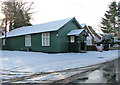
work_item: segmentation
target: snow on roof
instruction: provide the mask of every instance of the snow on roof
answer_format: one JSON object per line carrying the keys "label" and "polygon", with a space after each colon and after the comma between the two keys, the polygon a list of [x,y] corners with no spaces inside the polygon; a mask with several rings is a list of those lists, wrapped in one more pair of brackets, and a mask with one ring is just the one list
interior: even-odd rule
{"label": "snow on roof", "polygon": [[87,38],[92,39],[92,37],[89,33]]}
{"label": "snow on roof", "polygon": [[[24,35],[36,33],[38,33],[50,31],[56,31],[61,28],[61,27],[67,23],[72,19],[74,18],[66,18],[68,19],[59,20],[46,23],[36,25],[32,26],[27,26],[15,29],[11,31],[7,34],[7,37],[19,36]],[[0,37],[3,38],[4,38],[4,36]]]}
{"label": "snow on roof", "polygon": [[[93,34],[90,29],[86,24],[81,24],[82,28],[86,26],[87,27],[89,31],[92,35],[94,37],[95,41],[99,40],[98,37]],[[102,38],[102,34],[101,36],[100,33],[96,33],[96,34]]]}
{"label": "snow on roof", "polygon": [[98,34],[102,39],[103,36],[99,33],[95,33]]}
{"label": "snow on roof", "polygon": [[87,25],[85,24],[79,24],[83,27],[82,28]]}
{"label": "snow on roof", "polygon": [[79,34],[81,34],[84,29],[79,29],[75,30],[71,30],[67,35],[74,35],[79,36]]}
{"label": "snow on roof", "polygon": [[86,26],[93,37],[95,38],[94,34],[92,33],[89,27],[85,24],[80,24],[82,27],[83,28]]}

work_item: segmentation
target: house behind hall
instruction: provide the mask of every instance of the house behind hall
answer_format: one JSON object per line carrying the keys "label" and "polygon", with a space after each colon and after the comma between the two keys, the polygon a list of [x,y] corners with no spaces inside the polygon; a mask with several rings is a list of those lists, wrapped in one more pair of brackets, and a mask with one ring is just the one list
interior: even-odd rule
{"label": "house behind hall", "polygon": [[56,52],[54,53],[61,52],[77,52],[86,51],[86,41],[87,33],[81,26],[75,18],[70,18],[66,19],[50,22],[36,25],[32,26],[27,26],[15,29],[11,31],[7,34],[7,36],[6,40],[4,36],[0,37],[2,38],[2,49],[11,50],[22,50],[26,51],[28,50],[32,51],[49,52]]}
{"label": "house behind hall", "polygon": [[82,28],[83,28],[87,31],[88,35],[86,45],[87,43],[87,46],[95,44],[94,43],[94,36],[89,27],[85,24],[81,24]]}
{"label": "house behind hall", "polygon": [[95,43],[99,41],[101,41],[102,37],[102,35],[98,33],[94,32],[94,34],[89,27],[85,24],[81,24],[82,28],[84,28],[88,34],[86,45],[87,45],[87,50],[97,51],[98,50]]}

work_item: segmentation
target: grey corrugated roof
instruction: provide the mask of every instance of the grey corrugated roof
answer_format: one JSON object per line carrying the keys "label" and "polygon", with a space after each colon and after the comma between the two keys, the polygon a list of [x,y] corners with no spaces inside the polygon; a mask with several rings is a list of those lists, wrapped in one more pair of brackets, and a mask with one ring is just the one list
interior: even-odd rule
{"label": "grey corrugated roof", "polygon": [[[36,25],[32,26],[27,26],[15,29],[11,31],[7,34],[7,37],[11,37],[25,35],[30,34],[43,32],[52,31],[56,31],[66,24],[67,23],[72,19],[74,18],[66,18],[68,19],[59,20],[46,23]],[[4,38],[4,36],[0,37],[3,38]]]}

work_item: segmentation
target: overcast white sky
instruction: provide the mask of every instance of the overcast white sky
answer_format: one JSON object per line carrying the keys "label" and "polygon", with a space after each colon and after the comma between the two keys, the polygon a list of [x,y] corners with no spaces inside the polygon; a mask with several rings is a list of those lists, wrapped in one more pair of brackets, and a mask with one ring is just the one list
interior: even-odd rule
{"label": "overcast white sky", "polygon": [[[108,10],[108,5],[113,1],[115,0],[22,0],[25,1],[34,2],[33,8],[35,9],[31,10],[37,13],[34,13],[32,17],[33,19],[31,21],[32,24],[38,24],[47,22],[57,20],[73,17],[77,17],[75,18],[77,19],[79,23],[86,23],[87,25],[91,25],[98,33],[100,28],[98,27],[99,23],[100,25],[101,17],[103,17],[106,10]],[[116,0],[117,2],[120,0]],[[5,0],[1,0],[3,1]]]}

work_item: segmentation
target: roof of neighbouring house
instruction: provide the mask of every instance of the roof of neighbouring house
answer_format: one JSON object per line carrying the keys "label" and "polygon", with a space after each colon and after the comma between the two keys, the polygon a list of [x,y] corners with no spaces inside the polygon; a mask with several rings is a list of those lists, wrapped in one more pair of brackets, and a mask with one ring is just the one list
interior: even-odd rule
{"label": "roof of neighbouring house", "polygon": [[[24,35],[38,33],[52,31],[57,31],[58,30],[67,23],[74,18],[66,18],[68,19],[59,20],[45,23],[32,26],[27,26],[15,29],[11,31],[7,34],[7,37],[11,37]],[[0,37],[3,38],[4,38],[4,36]]]}
{"label": "roof of neighbouring house", "polygon": [[102,39],[103,35],[104,34],[99,33],[97,33]]}
{"label": "roof of neighbouring house", "polygon": [[83,29],[79,29],[75,30],[71,30],[67,35],[69,36],[74,35],[78,36],[85,30]]}
{"label": "roof of neighbouring house", "polygon": [[[86,24],[81,24],[82,28],[84,28],[86,26],[89,31],[94,38],[95,41],[101,40],[98,37],[102,38],[103,36],[100,33],[96,33],[94,34],[94,33],[93,34],[89,27]],[[97,34],[95,35],[95,34]],[[98,35],[96,36],[96,35]]]}
{"label": "roof of neighbouring house", "polygon": [[90,33],[91,33],[92,37],[96,38],[95,37],[93,33],[92,33],[89,27],[85,24],[80,24],[82,27],[83,28],[86,26]]}

